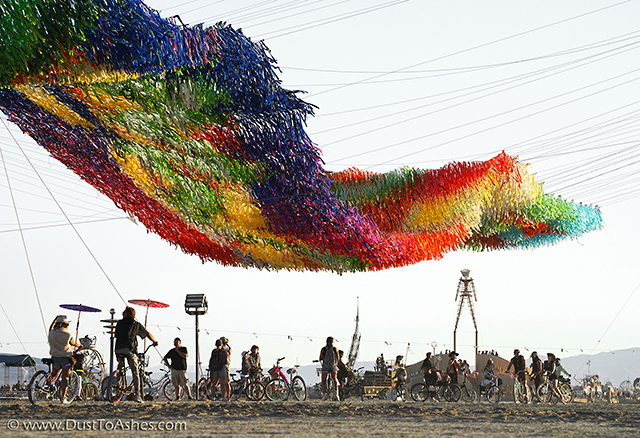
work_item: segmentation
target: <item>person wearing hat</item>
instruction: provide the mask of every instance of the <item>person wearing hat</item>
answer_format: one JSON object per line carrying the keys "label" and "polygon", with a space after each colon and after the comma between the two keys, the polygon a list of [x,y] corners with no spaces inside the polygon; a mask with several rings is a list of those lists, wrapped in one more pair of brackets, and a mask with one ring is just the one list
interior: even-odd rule
{"label": "person wearing hat", "polygon": [[[528,401],[530,400],[529,391],[529,386],[527,385],[526,368],[526,362],[525,357],[521,355],[519,349],[514,349],[514,357],[510,361],[507,367],[506,372],[508,372],[513,365],[514,369],[514,373],[516,377],[521,383],[525,390],[525,395]],[[518,403],[518,400],[515,401]]]}
{"label": "person wearing hat", "polygon": [[153,347],[159,345],[152,334],[148,332],[142,324],[135,320],[135,309],[128,305],[123,312],[123,319],[119,320],[115,328],[115,352],[118,362],[118,367],[124,368],[124,360],[126,359],[132,374],[132,379],[136,393],[135,397],[135,401],[139,403],[143,403],[142,392],[142,386],[141,371],[138,364],[137,353],[137,336],[143,339],[148,337],[152,342]]}
{"label": "person wearing hat", "polygon": [[65,404],[71,403],[66,397],[69,373],[75,361],[72,356],[74,352],[74,347],[81,348],[82,346],[73,338],[71,333],[68,328],[70,322],[65,315],[57,315],[50,326],[48,335],[49,351],[53,362],[52,367],[52,376],[55,376],[61,369],[61,393],[61,402]]}
{"label": "person wearing hat", "polygon": [[453,351],[449,354],[449,358],[447,369],[447,374],[449,375],[452,384],[458,384],[458,375],[459,371],[458,364],[456,357],[460,355],[457,352]]}
{"label": "person wearing hat", "polygon": [[177,337],[174,340],[174,348],[169,351],[164,357],[163,360],[166,365],[171,371],[171,381],[175,388],[176,400],[180,400],[180,387],[184,388],[185,393],[190,401],[192,398],[188,384],[187,371],[187,348],[181,346],[181,339]]}
{"label": "person wearing hat", "polygon": [[537,389],[543,382],[544,375],[544,371],[543,364],[536,351],[531,354],[532,363],[531,364],[532,372],[532,376],[534,379],[534,384],[535,384],[534,388]]}

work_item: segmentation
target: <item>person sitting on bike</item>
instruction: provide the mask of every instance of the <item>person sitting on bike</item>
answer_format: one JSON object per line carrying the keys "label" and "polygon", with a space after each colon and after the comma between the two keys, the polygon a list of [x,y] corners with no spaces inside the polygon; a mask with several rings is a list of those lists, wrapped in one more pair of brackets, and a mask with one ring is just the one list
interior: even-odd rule
{"label": "person sitting on bike", "polygon": [[456,358],[459,354],[453,350],[449,355],[449,360],[447,368],[447,373],[451,380],[451,383],[456,384],[458,383],[459,366]]}
{"label": "person sitting on bike", "polygon": [[525,357],[521,355],[519,350],[515,348],[514,353],[514,357],[510,361],[507,367],[506,371],[508,372],[513,365],[514,369],[514,373],[516,377],[521,383],[525,390],[525,395],[528,400],[529,398],[529,388],[527,384],[526,377],[526,362]]}
{"label": "person sitting on bike", "polygon": [[432,355],[430,352],[426,354],[426,357],[421,366],[421,368],[424,374],[424,380],[427,385],[433,385],[437,382],[440,377],[438,369],[432,364],[431,359]]}
{"label": "person sitting on bike", "polygon": [[187,377],[187,347],[182,347],[180,338],[174,338],[174,348],[169,351],[164,357],[163,360],[165,364],[171,371],[171,380],[175,389],[176,399],[179,400],[180,396],[180,387],[184,388],[185,393],[188,397],[189,400],[192,400]]}
{"label": "person sitting on bike", "polygon": [[115,352],[117,356],[119,367],[124,367],[124,359],[127,359],[132,375],[134,387],[136,392],[135,401],[139,403],[143,403],[142,390],[141,371],[138,364],[137,353],[137,336],[143,339],[148,337],[152,341],[153,345],[157,347],[158,343],[142,324],[135,320],[135,310],[131,307],[127,306],[123,312],[123,318],[116,324],[115,333]]}
{"label": "person sitting on bike", "polygon": [[547,378],[551,382],[552,389],[557,396],[562,400],[562,395],[558,387],[558,376],[555,362],[556,358],[553,353],[547,353],[547,360],[544,362],[543,367],[546,372]]}
{"label": "person sitting on bike", "polygon": [[398,368],[396,369],[395,378],[395,384],[394,386],[398,394],[400,392],[400,388],[404,386],[406,384],[406,380],[407,374],[405,369],[403,365],[400,363]]}
{"label": "person sitting on bike", "polygon": [[531,353],[532,364],[531,362],[532,372],[532,376],[534,379],[534,384],[535,384],[534,388],[538,388],[543,382],[544,377],[544,373],[543,364],[536,351]]}
{"label": "person sitting on bike", "polygon": [[339,356],[338,349],[333,345],[334,337],[329,336],[326,341],[326,345],[321,350],[319,359],[322,363],[322,371],[321,375],[322,387],[322,400],[326,400],[328,398],[327,389],[327,377],[329,377],[333,383],[333,388],[335,388],[334,395],[337,401],[339,400],[337,376]]}
{"label": "person sitting on bike", "polygon": [[66,315],[58,315],[51,324],[48,336],[48,341],[50,349],[50,354],[53,362],[51,377],[57,376],[58,370],[61,370],[61,402],[65,404],[71,403],[66,398],[69,374],[74,362],[72,358],[74,351],[73,347],[81,348],[81,344],[74,340],[71,333],[68,329],[70,320],[66,319]]}
{"label": "person sitting on bike", "polygon": [[339,354],[337,378],[340,386],[340,391],[344,390],[345,381],[346,379],[346,384],[349,385],[353,377],[353,372],[349,370],[346,364],[344,364],[343,359],[342,360],[344,353],[343,349],[338,351]]}
{"label": "person sitting on bike", "polygon": [[247,355],[247,360],[248,374],[251,379],[253,379],[261,375],[262,371],[261,364],[261,359],[259,353],[259,348],[257,345],[253,345],[250,351]]}
{"label": "person sitting on bike", "polygon": [[558,378],[561,382],[568,381],[568,379],[564,379],[562,376],[563,372],[567,377],[571,377],[571,376],[561,364],[561,362],[560,358],[555,358],[556,371]]}
{"label": "person sitting on bike", "polygon": [[378,372],[386,374],[387,372],[388,366],[387,368],[386,362],[382,353],[381,354],[376,360],[375,370]]}
{"label": "person sitting on bike", "polygon": [[[486,364],[483,370],[483,380],[482,380],[479,388],[481,393],[491,384],[494,378],[495,374],[494,364],[492,359],[488,359]],[[498,386],[502,385],[502,379],[498,379]]]}

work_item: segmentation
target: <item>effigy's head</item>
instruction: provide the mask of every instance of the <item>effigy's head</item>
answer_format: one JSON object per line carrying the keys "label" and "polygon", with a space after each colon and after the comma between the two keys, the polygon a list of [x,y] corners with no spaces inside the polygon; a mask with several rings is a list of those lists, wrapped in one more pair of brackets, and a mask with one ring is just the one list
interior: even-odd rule
{"label": "effigy's head", "polygon": [[276,65],[262,41],[255,43],[223,22],[211,27],[188,27],[163,18],[139,0],[35,0],[28,2],[9,0],[0,4],[3,49],[0,53],[0,109],[51,154],[151,230],[189,254],[225,265],[274,269],[350,272],[385,269],[443,257],[447,252],[462,249],[480,250],[536,247],[579,236],[602,226],[599,208],[575,204],[544,193],[524,164],[503,153],[486,162],[455,162],[436,170],[404,168],[385,174],[350,169],[332,174],[323,169],[319,151],[304,132],[305,119],[313,114],[312,106],[279,85]]}

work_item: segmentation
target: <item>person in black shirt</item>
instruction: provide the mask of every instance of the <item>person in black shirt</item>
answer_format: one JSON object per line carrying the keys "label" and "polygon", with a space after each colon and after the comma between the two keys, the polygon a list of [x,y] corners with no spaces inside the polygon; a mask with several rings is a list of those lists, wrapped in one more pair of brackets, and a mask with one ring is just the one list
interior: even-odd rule
{"label": "person in black shirt", "polygon": [[115,333],[115,351],[120,368],[123,364],[124,360],[127,359],[130,368],[132,372],[134,388],[136,392],[135,401],[139,403],[143,403],[141,387],[141,371],[138,364],[137,355],[137,337],[150,339],[155,347],[158,343],[142,324],[135,320],[135,310],[131,307],[127,306],[123,312],[123,318],[116,324]]}
{"label": "person in black shirt", "polygon": [[180,387],[182,387],[190,400],[192,400],[188,384],[187,373],[187,351],[186,347],[182,347],[180,338],[174,338],[174,348],[167,353],[163,359],[168,368],[171,370],[171,379],[175,389],[176,399],[180,400]]}
{"label": "person in black shirt", "polygon": [[508,372],[513,365],[514,369],[514,373],[516,377],[521,383],[525,390],[525,394],[528,400],[529,398],[529,388],[527,384],[526,371],[526,362],[525,357],[521,355],[519,350],[515,348],[514,353],[514,357],[510,361],[507,367],[506,372]]}
{"label": "person in black shirt", "polygon": [[428,352],[424,361],[423,362],[421,367],[424,373],[424,379],[426,384],[431,385],[436,384],[438,377],[438,372],[436,367],[432,364],[431,360],[432,354]]}
{"label": "person in black shirt", "polygon": [[532,372],[532,376],[534,379],[536,389],[543,383],[544,373],[543,364],[536,351],[531,354],[532,364],[531,362]]}

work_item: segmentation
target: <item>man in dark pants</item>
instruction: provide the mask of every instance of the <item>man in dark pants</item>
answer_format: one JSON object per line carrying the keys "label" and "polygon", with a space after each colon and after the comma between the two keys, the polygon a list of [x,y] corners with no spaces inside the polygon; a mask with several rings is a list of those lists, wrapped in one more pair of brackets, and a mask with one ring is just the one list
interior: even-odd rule
{"label": "man in dark pants", "polygon": [[143,403],[141,380],[137,358],[137,336],[143,339],[148,337],[153,342],[153,346],[157,346],[158,342],[155,339],[145,328],[142,324],[135,320],[135,309],[127,306],[123,312],[123,319],[116,324],[115,333],[116,342],[115,345],[115,352],[120,367],[126,358],[132,372],[134,388],[136,392],[135,401],[139,403]]}

